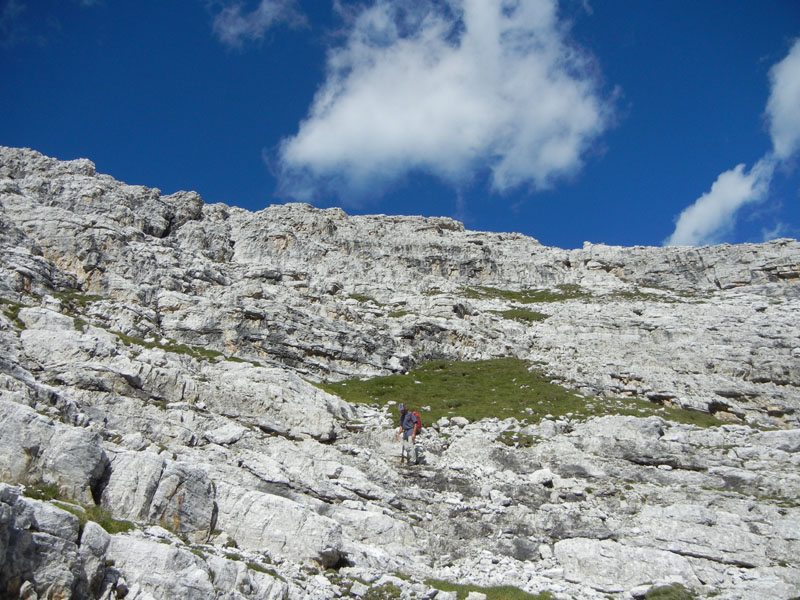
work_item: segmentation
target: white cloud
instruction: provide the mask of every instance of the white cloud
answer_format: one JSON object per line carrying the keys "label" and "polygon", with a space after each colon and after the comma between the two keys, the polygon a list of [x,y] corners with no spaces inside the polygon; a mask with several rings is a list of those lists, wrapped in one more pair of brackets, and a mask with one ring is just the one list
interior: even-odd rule
{"label": "white cloud", "polygon": [[304,18],[295,8],[295,0],[260,0],[258,7],[250,12],[242,12],[242,4],[238,3],[227,6],[215,17],[213,25],[214,32],[222,42],[232,46],[241,46],[245,40],[261,40],[268,29],[279,23],[285,23],[296,25],[306,22]]}
{"label": "white cloud", "polygon": [[567,42],[565,30],[558,19],[555,0],[377,0],[353,18],[344,44],[328,52],[327,76],[296,136],[283,140],[280,153],[284,191],[296,196],[311,195],[322,185],[353,194],[386,184],[418,169],[454,184],[468,182],[479,170],[490,169],[493,189],[500,192],[523,184],[545,189],[557,178],[579,170],[586,147],[606,128],[610,109],[599,96],[588,57]]}
{"label": "white cloud", "polygon": [[[666,245],[696,245],[717,242],[733,228],[738,210],[745,205],[761,201],[767,196],[776,167],[800,149],[800,38],[791,48],[787,56],[770,69],[770,94],[765,111],[769,121],[773,149],[745,175],[743,164],[720,175],[712,186],[710,191],[699,198],[679,215],[674,232],[665,242]],[[765,232],[765,236],[771,235],[775,232]]]}
{"label": "white cloud", "polygon": [[777,222],[773,228],[771,229],[762,228],[762,240],[765,242],[785,237],[790,237],[792,228],[789,224],[782,222]]}
{"label": "white cloud", "polygon": [[771,91],[766,111],[769,120],[774,152],[776,158],[786,160],[800,148],[800,38],[794,44],[787,56],[770,70]]}
{"label": "white cloud", "polygon": [[678,218],[674,232],[666,241],[665,245],[698,245],[718,242],[722,236],[730,231],[734,224],[737,211],[744,205],[762,200],[767,192],[774,168],[774,161],[762,160],[748,173],[744,172],[744,164],[722,173],[712,185],[710,191],[704,194],[682,212]]}

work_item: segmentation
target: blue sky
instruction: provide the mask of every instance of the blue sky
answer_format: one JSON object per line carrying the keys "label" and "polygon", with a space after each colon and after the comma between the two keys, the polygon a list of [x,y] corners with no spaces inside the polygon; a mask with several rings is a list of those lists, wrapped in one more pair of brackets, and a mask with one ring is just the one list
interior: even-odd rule
{"label": "blue sky", "polygon": [[101,171],[128,183],[160,188],[165,193],[192,188],[206,200],[258,210],[272,204],[301,199],[321,207],[340,206],[350,214],[415,214],[457,217],[470,229],[521,232],[554,247],[579,248],[584,241],[621,245],[737,243],[800,235],[800,2],[795,0],[732,1],[556,0],[187,0],[123,2],[111,0],[0,0],[0,145],[29,147],[62,159],[89,157]]}

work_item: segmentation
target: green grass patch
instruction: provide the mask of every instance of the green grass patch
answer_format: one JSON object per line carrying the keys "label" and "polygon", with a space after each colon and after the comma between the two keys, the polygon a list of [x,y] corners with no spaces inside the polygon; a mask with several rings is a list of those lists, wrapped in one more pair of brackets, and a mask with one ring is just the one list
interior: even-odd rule
{"label": "green grass patch", "polygon": [[662,412],[656,413],[665,418],[665,419],[689,425],[693,425],[704,428],[724,425],[726,422],[708,413],[694,410],[682,409],[671,407],[664,407]]}
{"label": "green grass patch", "polygon": [[19,329],[26,329],[25,325],[18,316],[21,309],[26,307],[25,305],[20,303],[0,298],[0,306],[3,306],[2,311],[9,320]]}
{"label": "green grass patch", "polygon": [[498,299],[525,304],[558,302],[575,299],[587,299],[592,297],[590,293],[576,284],[563,284],[550,289],[530,290],[506,290],[488,287],[482,287],[466,288],[463,292],[464,296],[471,299]]}
{"label": "green grass patch", "polygon": [[48,501],[60,498],[61,494],[58,486],[51,484],[44,484],[32,487],[26,487],[23,492],[23,496],[42,501]]}
{"label": "green grass patch", "polygon": [[250,561],[246,563],[248,568],[255,571],[263,573],[268,573],[271,571],[270,570],[260,564],[255,562]]}
{"label": "green grass patch", "polygon": [[170,340],[164,341],[149,341],[122,333],[117,331],[110,331],[115,335],[126,345],[133,345],[151,349],[157,348],[171,353],[188,356],[197,360],[215,360],[221,358],[227,361],[242,363],[247,363],[257,367],[262,365],[257,361],[249,360],[233,356],[227,356],[222,352],[211,349],[181,344]]}
{"label": "green grass patch", "polygon": [[655,302],[673,303],[680,302],[701,302],[706,300],[713,296],[711,292],[696,290],[678,290],[650,284],[645,285],[641,288],[633,288],[632,290],[618,291],[613,292],[610,296],[615,299],[628,300],[634,301],[639,300]]}
{"label": "green grass patch", "polygon": [[251,364],[253,366],[258,367],[262,365],[258,361],[250,360],[245,359],[233,356],[229,356],[224,359],[231,362]]}
{"label": "green grass patch", "polygon": [[125,533],[135,528],[134,523],[124,520],[120,520],[114,519],[110,512],[106,509],[100,506],[93,505],[88,507],[75,504],[69,502],[56,500],[54,503],[59,507],[73,514],[79,519],[80,531],[82,532],[87,522],[91,521],[95,522],[110,534]]}
{"label": "green grass patch", "polygon": [[405,316],[413,313],[409,311],[405,311],[401,310],[402,311],[394,311],[389,313],[388,316],[391,318],[401,318]]}
{"label": "green grass patch", "polygon": [[387,582],[380,586],[370,588],[363,597],[364,600],[399,600],[402,596],[402,590],[390,582]]}
{"label": "green grass patch", "polygon": [[435,580],[426,580],[426,584],[438,590],[448,592],[455,592],[459,600],[463,600],[468,596],[470,592],[477,592],[486,594],[488,600],[555,600],[555,596],[547,592],[534,595],[517,588],[510,586],[491,587],[487,588],[470,585],[455,584],[443,581]]}
{"label": "green grass patch", "polygon": [[696,596],[679,583],[667,586],[663,586],[652,589],[645,594],[645,600],[692,600]]}
{"label": "green grass patch", "polygon": [[549,318],[550,315],[526,309],[511,309],[503,311],[488,311],[497,314],[506,319],[520,322],[528,324],[535,322],[539,322]]}
{"label": "green grass patch", "polygon": [[114,519],[108,510],[99,506],[91,506],[86,509],[87,520],[96,522],[105,530],[110,534],[125,533],[135,528],[135,525],[130,521]]}
{"label": "green grass patch", "polygon": [[[475,362],[436,361],[420,365],[406,375],[394,375],[364,380],[356,379],[340,382],[318,384],[321,388],[350,402],[385,405],[389,402],[404,403],[420,412],[424,424],[429,425],[443,417],[462,416],[473,422],[490,417],[525,419],[535,423],[548,415],[555,417],[570,415],[576,419],[610,414],[629,415],[644,417],[656,415],[669,420],[706,426],[722,424],[709,414],[659,406],[644,399],[630,398],[625,399],[584,397],[572,390],[551,382],[551,378],[542,371],[519,359],[505,358]],[[422,406],[430,406],[430,411],[420,411]]]}
{"label": "green grass patch", "polygon": [[78,305],[84,308],[90,303],[105,300],[102,296],[88,294],[84,294],[80,292],[54,292],[50,295],[62,301],[62,303],[73,306]]}
{"label": "green grass patch", "polygon": [[249,560],[246,564],[247,564],[248,569],[261,573],[270,575],[274,578],[278,579],[285,582],[285,578],[280,575],[276,570],[272,568],[266,567],[258,563]]}
{"label": "green grass patch", "polygon": [[79,520],[81,532],[88,521],[94,521],[110,534],[124,533],[136,527],[132,522],[114,519],[109,511],[103,507],[94,505],[84,506],[66,500],[56,485],[52,484],[41,484],[41,485],[26,487],[23,492],[24,496],[38,500],[51,502],[60,508],[75,515]]}
{"label": "green grass patch", "polygon": [[371,296],[363,294],[357,293],[352,293],[348,295],[348,297],[360,303],[368,304],[372,304],[378,307],[382,307],[384,305],[379,302]]}
{"label": "green grass patch", "polygon": [[167,352],[189,356],[198,360],[205,359],[211,360],[221,357],[225,357],[224,353],[214,350],[198,347],[189,346],[171,341],[149,341],[122,333],[117,331],[110,331],[115,335],[126,345],[135,345],[150,349],[158,348]]}

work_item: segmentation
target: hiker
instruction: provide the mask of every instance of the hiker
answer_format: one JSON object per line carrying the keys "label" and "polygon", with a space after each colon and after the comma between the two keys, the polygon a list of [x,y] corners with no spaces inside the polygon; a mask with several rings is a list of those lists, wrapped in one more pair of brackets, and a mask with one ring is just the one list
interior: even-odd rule
{"label": "hiker", "polygon": [[398,429],[396,437],[398,440],[402,434],[402,444],[400,460],[402,465],[404,458],[408,464],[416,464],[417,460],[417,454],[415,446],[415,440],[417,432],[419,428],[419,420],[414,413],[406,408],[405,404],[401,403],[398,408],[400,412],[400,426]]}

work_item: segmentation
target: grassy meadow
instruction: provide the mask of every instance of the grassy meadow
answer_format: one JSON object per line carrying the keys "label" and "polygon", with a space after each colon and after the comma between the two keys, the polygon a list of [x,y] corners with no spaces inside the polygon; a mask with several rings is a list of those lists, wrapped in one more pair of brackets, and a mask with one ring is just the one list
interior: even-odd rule
{"label": "grassy meadow", "polygon": [[436,361],[423,364],[406,374],[321,384],[322,388],[350,402],[385,405],[391,402],[404,403],[419,411],[425,425],[431,425],[442,417],[463,417],[472,422],[487,418],[505,419],[510,417],[535,423],[546,417],[569,416],[574,419],[610,414],[644,416],[656,415],[672,421],[707,426],[721,424],[712,416],[705,413],[663,407],[643,399],[635,398],[602,398],[583,395],[555,383],[536,366],[515,358],[505,358],[485,361],[467,362]]}

